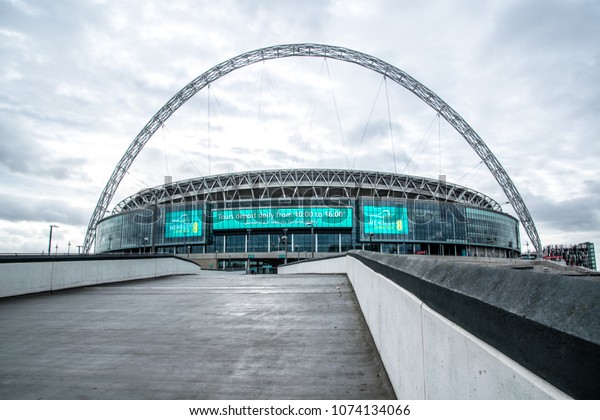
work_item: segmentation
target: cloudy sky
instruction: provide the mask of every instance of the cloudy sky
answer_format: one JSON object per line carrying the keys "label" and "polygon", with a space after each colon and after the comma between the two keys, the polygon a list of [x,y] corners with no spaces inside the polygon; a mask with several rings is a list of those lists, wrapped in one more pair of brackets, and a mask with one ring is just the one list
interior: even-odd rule
{"label": "cloudy sky", "polygon": [[[600,246],[600,3],[595,0],[451,0],[447,1],[393,0],[305,0],[137,1],[115,0],[0,0],[0,252],[40,252],[47,248],[49,224],[60,225],[54,236],[61,253],[82,244],[87,225],[102,190],[125,150],[156,111],[189,82],[218,63],[247,51],[278,44],[313,42],[345,47],[375,56],[403,70],[437,93],[477,131],[508,172],[533,216],[543,244],[592,241]],[[507,198],[475,153],[451,126],[412,94],[379,75],[352,64],[321,58],[289,58],[254,64],[223,77],[184,104],[147,143],[121,184],[110,207],[141,189],[163,183],[166,175],[178,180],[209,174],[259,169],[303,167],[372,169],[431,177],[446,174],[448,181],[474,188],[505,204]],[[528,240],[522,229],[523,249]],[[508,203],[503,210],[515,214]]]}

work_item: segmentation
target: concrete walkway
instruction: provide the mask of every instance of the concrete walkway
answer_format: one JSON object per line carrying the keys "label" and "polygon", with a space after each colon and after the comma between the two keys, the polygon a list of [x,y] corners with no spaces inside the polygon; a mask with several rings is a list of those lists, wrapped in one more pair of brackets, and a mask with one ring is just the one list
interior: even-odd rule
{"label": "concrete walkway", "polygon": [[239,274],[203,272],[200,276],[176,276],[167,278],[84,288],[47,295],[0,299],[0,399],[391,399],[395,397],[369,333],[348,280],[342,276],[248,276]]}

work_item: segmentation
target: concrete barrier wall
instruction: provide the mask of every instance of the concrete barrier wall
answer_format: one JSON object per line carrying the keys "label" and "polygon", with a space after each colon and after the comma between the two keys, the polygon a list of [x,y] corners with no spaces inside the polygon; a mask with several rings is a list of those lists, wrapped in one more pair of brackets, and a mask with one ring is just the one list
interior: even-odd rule
{"label": "concrete barrier wall", "polygon": [[396,392],[400,399],[531,399],[566,398],[565,394],[520,366],[468,332],[426,306],[422,301],[390,280],[375,272],[356,259],[348,258],[348,273],[365,316]]}
{"label": "concrete barrier wall", "polygon": [[159,277],[167,275],[196,274],[200,272],[200,267],[185,260],[173,257],[159,258],[122,258],[112,259],[108,258],[96,259],[87,258],[75,259],[47,259],[42,261],[4,262],[0,263],[0,297],[5,297],[52,291],[70,288],[140,279]]}
{"label": "concrete barrier wall", "polygon": [[304,260],[287,265],[278,267],[278,273],[283,274],[289,273],[298,274],[347,274],[346,256],[344,255],[340,256],[311,260]]}
{"label": "concrete barrier wall", "polygon": [[597,361],[600,356],[599,312],[600,282],[521,272],[504,268],[482,267],[423,259],[358,252],[336,259],[308,262],[280,268],[279,273],[306,272],[337,272],[344,265],[398,398],[403,399],[531,399],[598,398],[600,394]]}

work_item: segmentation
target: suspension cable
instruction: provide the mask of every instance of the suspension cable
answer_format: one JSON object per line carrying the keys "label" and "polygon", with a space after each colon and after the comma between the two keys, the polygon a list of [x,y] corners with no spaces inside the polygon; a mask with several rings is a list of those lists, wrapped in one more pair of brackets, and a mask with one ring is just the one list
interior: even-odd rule
{"label": "suspension cable", "polygon": [[[405,166],[402,172],[407,174],[407,172],[406,171],[413,159],[415,155],[418,151],[421,146],[421,145],[426,138],[428,138],[429,134],[432,129],[433,125],[435,122],[436,117],[434,117],[419,143],[413,152],[413,153]],[[416,165],[415,168],[416,170]]]}
{"label": "suspension cable", "polygon": [[[266,82],[272,93],[275,100],[280,121],[281,121],[282,125],[285,125],[285,119],[282,112],[282,107],[274,85],[269,71],[265,67]],[[285,147],[283,153],[286,162],[288,166],[288,168],[291,167],[290,162],[291,164],[288,154],[285,150],[287,149]]]}
{"label": "suspension cable", "polygon": [[165,129],[165,125],[163,124],[162,123],[161,128],[163,140],[163,148],[165,159],[166,168],[167,176],[170,176],[169,165],[166,143]]}
{"label": "suspension cable", "polygon": [[208,110],[207,108],[208,118],[207,122],[208,128],[208,174],[210,177],[211,173],[211,99],[211,86],[209,83],[207,86],[207,92]]}
{"label": "suspension cable", "polygon": [[325,58],[324,58],[327,71],[331,93],[336,113],[336,115],[341,142],[344,153],[346,165],[347,169],[350,169],[350,164],[346,150],[341,122],[335,94],[332,83],[330,70],[328,64],[326,56]]}
{"label": "suspension cable", "polygon": [[[304,119],[309,121],[308,128],[308,133],[312,132],[313,123],[317,105],[319,89],[321,86],[324,70],[326,63],[325,58],[321,63],[318,78],[319,84],[315,87],[308,105]],[[296,163],[296,166],[300,167],[304,165],[306,153],[308,146],[309,141],[305,138],[302,138],[302,148],[299,144],[296,151],[299,153],[296,153],[294,159]],[[303,152],[303,156],[301,164],[298,160],[298,156],[301,150]]]}
{"label": "suspension cable", "polygon": [[146,188],[150,188],[150,186],[145,182],[144,181],[133,174],[128,170],[126,172],[129,176],[133,178],[142,185],[146,187]]}
{"label": "suspension cable", "polygon": [[440,119],[440,115],[438,111],[437,115],[438,131],[438,153],[439,167],[438,175],[442,176],[441,149],[441,136]]}
{"label": "suspension cable", "polygon": [[455,181],[456,184],[460,183],[461,180],[473,172],[473,173],[469,179],[464,185],[465,186],[469,186],[470,182],[474,176],[479,170],[483,164],[484,163],[483,161],[479,161],[479,162],[462,175],[462,176]]}
{"label": "suspension cable", "polygon": [[387,82],[387,78],[384,74],[384,80],[386,91],[386,101],[387,105],[388,119],[390,134],[393,155],[394,169],[394,173],[397,173],[396,160],[394,141],[392,125],[391,119],[390,104],[388,90]]}
{"label": "suspension cable", "polygon": [[370,111],[369,116],[358,145],[356,149],[356,154],[352,162],[350,169],[354,169],[356,161],[360,152],[360,149],[364,140],[366,136],[367,130],[372,118],[373,113],[383,85],[385,77],[383,77],[380,84],[378,89]]}

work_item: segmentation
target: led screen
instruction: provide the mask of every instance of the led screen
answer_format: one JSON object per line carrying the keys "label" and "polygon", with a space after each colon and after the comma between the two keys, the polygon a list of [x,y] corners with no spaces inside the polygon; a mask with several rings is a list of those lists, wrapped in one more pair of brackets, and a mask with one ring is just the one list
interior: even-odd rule
{"label": "led screen", "polygon": [[202,236],[202,210],[198,209],[192,209],[194,210],[172,211],[166,213],[165,226],[165,238],[199,237]]}
{"label": "led screen", "polygon": [[408,234],[408,221],[407,210],[405,206],[383,205],[363,205],[362,210],[363,215],[364,231],[365,234],[390,234],[394,235],[403,234]]}
{"label": "led screen", "polygon": [[236,229],[310,228],[309,222],[316,228],[351,228],[353,217],[352,208],[342,207],[305,207],[301,208],[267,208],[245,209],[221,209],[212,211],[213,221],[213,231]]}

